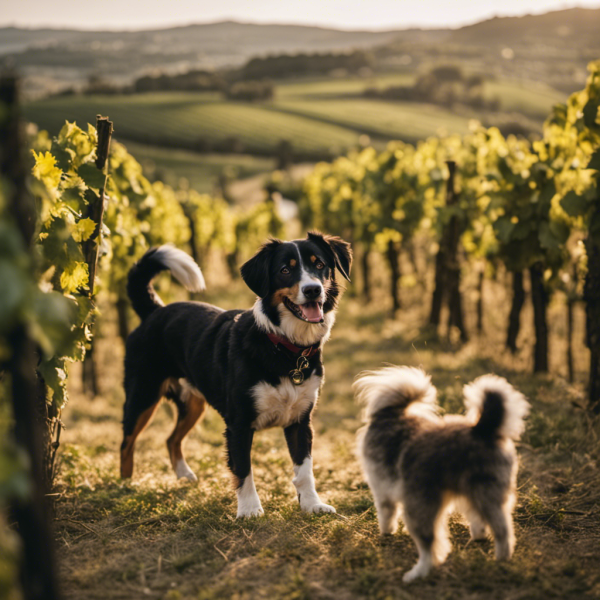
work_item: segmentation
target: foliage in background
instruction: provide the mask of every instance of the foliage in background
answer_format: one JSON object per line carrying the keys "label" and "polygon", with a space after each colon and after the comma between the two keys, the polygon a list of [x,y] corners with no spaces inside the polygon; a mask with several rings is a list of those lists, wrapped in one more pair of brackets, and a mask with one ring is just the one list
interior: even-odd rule
{"label": "foliage in background", "polygon": [[[565,282],[573,277],[573,265],[580,262],[582,246],[576,242],[586,235],[600,235],[600,214],[594,169],[600,168],[600,128],[598,117],[600,98],[600,61],[589,65],[590,74],[585,90],[572,95],[566,105],[557,105],[545,125],[543,140],[533,142],[510,135],[505,138],[497,128],[486,128],[474,122],[466,136],[432,137],[415,146],[393,142],[382,153],[370,148],[341,157],[330,163],[320,163],[306,180],[300,204],[301,219],[306,227],[317,226],[360,243],[365,254],[375,247],[390,256],[390,242],[401,243],[405,251],[412,236],[418,231],[440,244],[443,230],[454,216],[458,219],[462,245],[469,260],[501,261],[508,271],[519,272],[530,268],[539,298],[534,304],[540,325],[535,332],[543,335],[548,295],[555,289],[565,289]],[[443,192],[448,159],[457,163],[458,203],[444,203]]]}

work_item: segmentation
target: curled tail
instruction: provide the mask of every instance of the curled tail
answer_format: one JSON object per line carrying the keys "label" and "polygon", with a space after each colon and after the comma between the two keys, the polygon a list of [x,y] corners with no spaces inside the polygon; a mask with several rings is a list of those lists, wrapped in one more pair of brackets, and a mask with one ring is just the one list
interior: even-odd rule
{"label": "curled tail", "polygon": [[493,375],[484,375],[465,386],[463,391],[467,410],[467,416],[475,422],[473,432],[482,438],[493,439],[497,437],[519,439],[525,428],[524,418],[528,415],[530,406],[524,396],[514,388],[503,378]]}
{"label": "curled tail", "polygon": [[174,277],[189,291],[198,292],[205,289],[205,282],[199,267],[188,254],[170,245],[164,245],[157,248],[153,248],[146,252],[142,258],[133,266],[128,275],[127,292],[134,309],[142,320],[149,316],[155,309],[165,305],[152,286],[152,279],[161,271],[170,270]]}
{"label": "curled tail", "polygon": [[365,406],[365,419],[370,420],[377,412],[390,407],[404,410],[411,404],[418,402],[424,404],[433,411],[437,408],[436,399],[436,389],[431,383],[431,377],[425,374],[423,370],[411,367],[388,366],[374,371],[369,371],[361,374],[353,386],[355,391],[356,399]]}

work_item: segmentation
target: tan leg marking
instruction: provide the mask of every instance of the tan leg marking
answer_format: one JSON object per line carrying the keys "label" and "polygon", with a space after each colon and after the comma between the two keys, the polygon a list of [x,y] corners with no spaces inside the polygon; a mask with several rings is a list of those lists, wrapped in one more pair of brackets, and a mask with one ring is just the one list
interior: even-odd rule
{"label": "tan leg marking", "polygon": [[132,434],[125,438],[126,445],[121,449],[121,478],[129,478],[132,476],[134,463],[133,461],[134,453],[134,446],[137,438],[151,420],[159,405],[159,400],[153,405],[144,411],[138,418],[136,425]]}
{"label": "tan leg marking", "polygon": [[184,391],[184,398],[186,405],[186,413],[182,416],[178,412],[178,419],[174,429],[167,441],[167,445],[172,466],[178,477],[185,477],[191,480],[197,479],[188,467],[183,454],[182,447],[183,440],[203,415],[206,408],[206,400],[203,396],[190,389]]}

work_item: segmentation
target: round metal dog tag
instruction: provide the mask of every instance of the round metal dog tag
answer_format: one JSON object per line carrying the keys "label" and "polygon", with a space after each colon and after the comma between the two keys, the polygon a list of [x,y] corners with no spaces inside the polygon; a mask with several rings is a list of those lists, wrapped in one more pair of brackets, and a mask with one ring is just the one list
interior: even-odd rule
{"label": "round metal dog tag", "polygon": [[304,374],[299,370],[293,370],[289,372],[289,376],[291,381],[294,385],[300,385],[304,380]]}

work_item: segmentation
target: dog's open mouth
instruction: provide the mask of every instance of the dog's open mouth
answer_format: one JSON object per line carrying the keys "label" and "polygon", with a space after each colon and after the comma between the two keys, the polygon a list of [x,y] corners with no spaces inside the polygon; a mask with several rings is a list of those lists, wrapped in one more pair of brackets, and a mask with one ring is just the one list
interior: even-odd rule
{"label": "dog's open mouth", "polygon": [[306,322],[313,323],[321,323],[324,321],[323,302],[317,302],[313,301],[300,305],[293,303],[288,297],[284,297],[284,304],[293,315]]}

